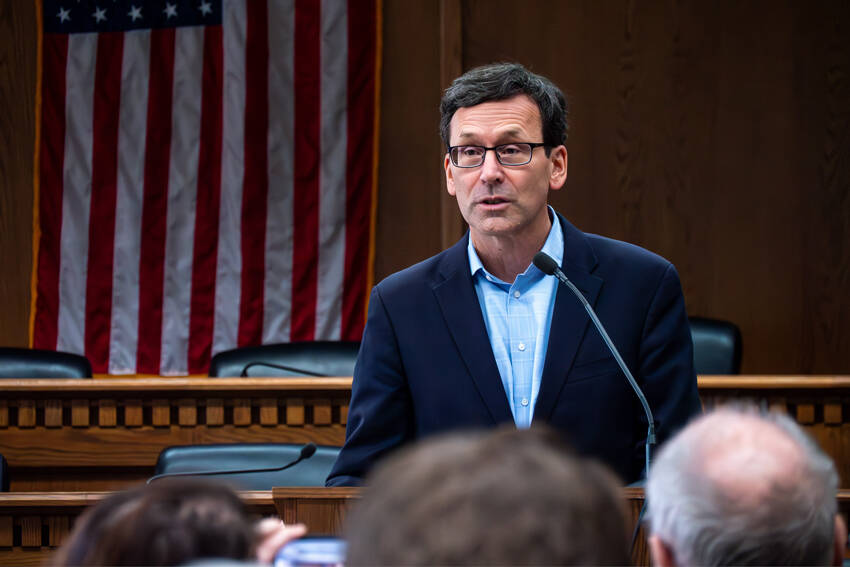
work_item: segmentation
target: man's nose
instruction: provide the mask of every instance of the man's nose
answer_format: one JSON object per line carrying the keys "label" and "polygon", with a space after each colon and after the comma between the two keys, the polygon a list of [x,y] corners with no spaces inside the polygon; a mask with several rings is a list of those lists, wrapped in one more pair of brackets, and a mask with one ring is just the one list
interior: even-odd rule
{"label": "man's nose", "polygon": [[480,176],[482,181],[489,183],[499,182],[502,180],[504,172],[503,167],[499,162],[495,150],[486,150],[483,163],[481,166],[481,172]]}

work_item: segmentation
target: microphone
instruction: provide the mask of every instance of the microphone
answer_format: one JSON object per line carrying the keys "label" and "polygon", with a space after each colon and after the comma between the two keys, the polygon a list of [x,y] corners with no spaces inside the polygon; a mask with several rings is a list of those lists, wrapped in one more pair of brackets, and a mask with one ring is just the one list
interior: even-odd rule
{"label": "microphone", "polygon": [[255,361],[249,363],[244,366],[240,374],[240,377],[248,377],[248,369],[257,366],[267,367],[305,375],[315,377],[328,377],[328,375],[304,369],[269,363],[261,361]]}
{"label": "microphone", "polygon": [[155,481],[168,477],[191,476],[208,476],[238,474],[242,474],[283,471],[296,465],[302,461],[310,458],[316,453],[317,449],[315,443],[309,442],[302,447],[297,458],[289,463],[280,467],[249,469],[219,470],[193,471],[187,471],[158,474],[147,480],[146,484],[150,484]]}
{"label": "microphone", "polygon": [[650,461],[650,446],[656,444],[655,425],[651,410],[644,394],[632,375],[592,307],[584,296],[567,277],[559,267],[554,259],[540,250],[533,258],[533,264],[546,275],[554,275],[560,282],[568,287],[582,303],[589,316],[621,369],[638,398],[642,406],[648,422],[648,427],[646,447],[645,475],[648,479]]}

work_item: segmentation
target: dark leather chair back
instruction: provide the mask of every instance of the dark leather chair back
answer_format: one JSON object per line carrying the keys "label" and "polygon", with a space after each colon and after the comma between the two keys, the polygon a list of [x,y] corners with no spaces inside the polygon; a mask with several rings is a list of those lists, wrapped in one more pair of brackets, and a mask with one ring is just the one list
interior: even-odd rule
{"label": "dark leather chair back", "polygon": [[736,325],[727,321],[698,317],[689,317],[694,348],[694,361],[697,374],[707,374],[730,375],[740,373],[742,344],[740,331]]}
{"label": "dark leather chair back", "polygon": [[34,349],[6,347],[0,347],[0,378],[92,378],[92,366],[86,357],[72,353]]}
{"label": "dark leather chair back", "polygon": [[9,492],[9,487],[10,481],[9,479],[7,462],[4,456],[0,454],[0,492]]}
{"label": "dark leather chair back", "polygon": [[[160,454],[156,465],[155,474],[183,472],[238,470],[281,467],[297,459],[303,446],[302,444],[224,444],[175,446],[164,449]],[[268,490],[276,486],[323,486],[340,450],[340,447],[318,446],[315,455],[286,470],[277,472],[247,473],[212,476],[206,478],[224,481],[241,490]]]}
{"label": "dark leather chair back", "polygon": [[[220,352],[212,357],[209,370],[209,377],[240,377],[245,369],[247,376],[352,376],[359,348],[359,341],[316,341],[274,344],[240,348]],[[288,366],[289,370],[277,368],[273,366]]]}

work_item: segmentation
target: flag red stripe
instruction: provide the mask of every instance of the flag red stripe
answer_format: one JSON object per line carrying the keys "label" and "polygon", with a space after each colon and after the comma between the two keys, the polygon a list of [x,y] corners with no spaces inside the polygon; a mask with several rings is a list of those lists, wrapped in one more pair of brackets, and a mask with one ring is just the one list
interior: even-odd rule
{"label": "flag red stripe", "polygon": [[372,197],[374,116],[376,27],[375,0],[350,0],[348,6],[348,110],[347,114],[346,223],[345,269],[342,311],[342,325],[341,336],[343,340],[360,340],[363,331],[366,295],[368,258],[370,242],[371,203]]}
{"label": "flag red stripe", "polygon": [[97,57],[95,68],[95,97],[93,107],[92,167],[88,257],[86,287],[85,353],[92,365],[93,371],[102,373],[108,371],[112,293],[112,281],[118,165],[118,132],[120,109],[121,75],[124,35],[120,33],[109,34],[105,33],[98,36]]}
{"label": "flag red stripe", "polygon": [[159,374],[161,346],[163,287],[167,207],[172,121],[173,76],[175,56],[175,29],[165,29],[151,31],[149,80],[144,173],[144,199],[142,209],[139,278],[139,320],[137,362],[137,373]]}
{"label": "flag red stripe", "polygon": [[242,237],[241,243],[242,259],[240,314],[238,336],[238,346],[261,344],[262,335],[265,265],[265,239],[268,190],[268,27],[268,7],[266,2],[246,2],[246,95],[244,140],[244,168],[241,223]]}
{"label": "flag red stripe", "polygon": [[210,360],[213,331],[221,181],[223,58],[223,35],[221,26],[207,27],[204,33],[204,49],[202,83],[202,102],[197,195],[193,258],[192,291],[188,353],[188,371],[192,374],[204,372]]}
{"label": "flag red stripe", "polygon": [[60,240],[62,220],[63,179],[66,123],[65,110],[66,72],[68,52],[68,36],[63,34],[44,34],[43,39],[41,130],[39,157],[39,222],[43,229],[40,236],[38,252],[36,315],[33,333],[33,348],[52,349],[57,347],[59,296]]}
{"label": "flag red stripe", "polygon": [[294,212],[292,302],[291,341],[308,341],[314,339],[317,292],[317,276],[319,205],[320,109],[320,75],[321,3],[310,0],[296,0],[295,11],[294,72],[294,162],[293,205]]}

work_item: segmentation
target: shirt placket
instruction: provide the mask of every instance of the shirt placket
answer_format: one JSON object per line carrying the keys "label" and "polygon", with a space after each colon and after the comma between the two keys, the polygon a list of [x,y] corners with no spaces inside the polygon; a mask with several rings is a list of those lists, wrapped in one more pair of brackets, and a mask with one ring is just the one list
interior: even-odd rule
{"label": "shirt placket", "polygon": [[530,335],[529,309],[530,305],[524,298],[527,288],[525,278],[519,275],[508,291],[507,312],[510,354],[513,373],[514,407],[516,408],[517,424],[523,426],[528,426],[530,422],[532,379],[531,375],[533,363],[534,337]]}

